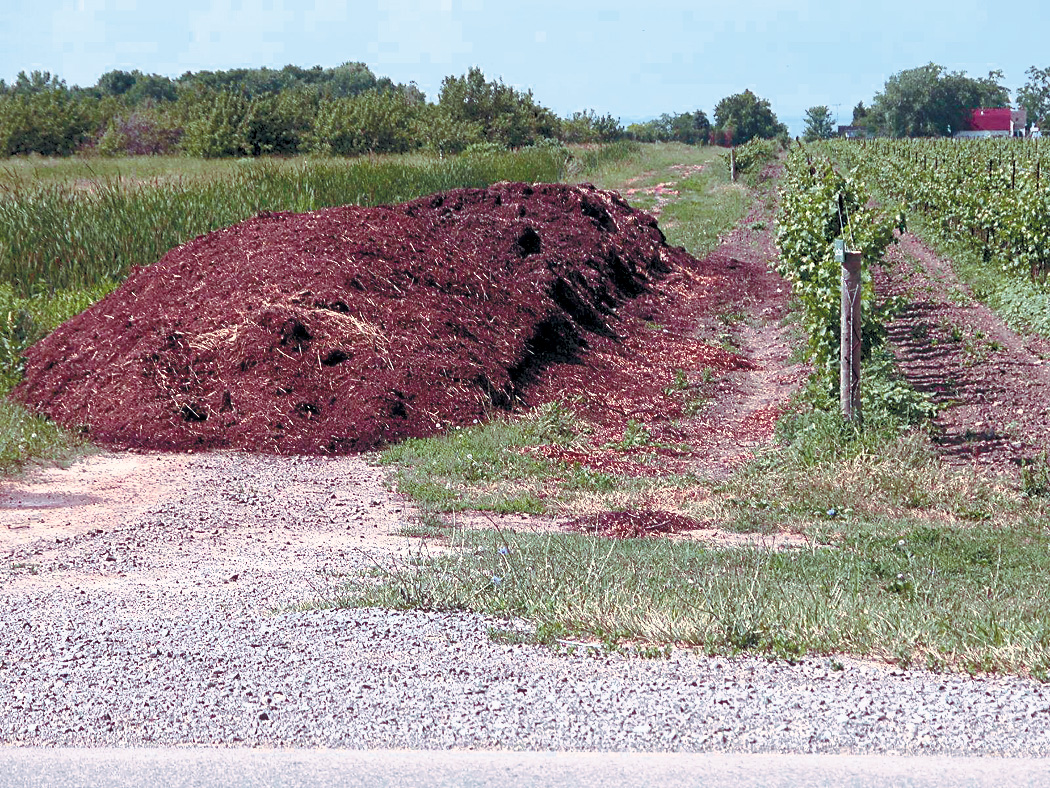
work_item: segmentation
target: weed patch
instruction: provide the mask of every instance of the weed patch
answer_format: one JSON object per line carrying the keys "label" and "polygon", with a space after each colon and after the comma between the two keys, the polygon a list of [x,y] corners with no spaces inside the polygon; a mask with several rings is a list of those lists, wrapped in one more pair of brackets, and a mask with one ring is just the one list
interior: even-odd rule
{"label": "weed patch", "polygon": [[457,533],[454,554],[426,558],[420,566],[394,570],[382,584],[351,584],[334,604],[473,610],[491,615],[527,618],[548,639],[574,638],[612,644],[643,642],[657,655],[666,644],[694,647],[708,653],[758,652],[793,660],[804,654],[852,653],[900,663],[969,671],[1045,672],[1050,666],[1050,607],[1046,534],[1007,535],[993,528],[947,529],[901,523],[897,529],[866,528],[803,550],[777,551],[753,548],[713,549],[697,544],[651,540],[612,540],[583,535],[540,536],[487,532]]}

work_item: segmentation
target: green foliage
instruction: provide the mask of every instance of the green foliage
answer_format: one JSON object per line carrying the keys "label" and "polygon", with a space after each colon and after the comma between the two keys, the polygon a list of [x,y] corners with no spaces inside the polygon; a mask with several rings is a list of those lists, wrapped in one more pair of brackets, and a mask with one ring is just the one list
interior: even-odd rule
{"label": "green foliage", "polygon": [[[757,138],[735,148],[732,155],[732,162],[737,175],[757,175],[769,164],[776,159],[781,150],[780,144],[773,140]],[[728,173],[730,166],[730,152],[721,155]]]}
{"label": "green foliage", "polygon": [[899,72],[888,79],[882,92],[877,94],[869,111],[869,123],[885,134],[895,137],[924,137],[947,136],[962,128],[971,109],[981,107],[1003,107],[1009,105],[1009,92],[1000,84],[1003,77],[1002,71],[991,71],[986,78],[974,79],[966,76],[965,72],[948,72],[932,62],[924,66]]}
{"label": "green foliage", "polygon": [[535,102],[531,91],[521,92],[496,80],[486,81],[482,71],[474,66],[462,77],[449,76],[443,80],[438,102],[441,109],[452,122],[476,124],[482,140],[496,143],[512,148],[532,144],[544,138],[557,137],[559,130],[558,118],[549,110]]}
{"label": "green foliage", "polygon": [[830,138],[835,135],[834,118],[828,106],[821,105],[808,108],[806,112],[803,139],[807,142]]}
{"label": "green foliage", "polygon": [[1017,103],[1026,110],[1028,123],[1043,125],[1050,116],[1050,67],[1041,69],[1033,66],[1026,71],[1029,80],[1017,92]]}
{"label": "green foliage", "polygon": [[898,373],[893,355],[885,346],[874,347],[862,369],[862,403],[865,419],[869,424],[916,425],[926,423],[936,415],[937,407],[928,396],[916,391],[903,376]]}
{"label": "green foliage", "polygon": [[166,111],[161,109],[134,110],[127,114],[112,117],[95,142],[95,149],[97,153],[107,156],[130,155],[169,155],[175,152],[182,137],[182,130]]}
{"label": "green foliage", "polygon": [[626,131],[634,139],[641,142],[668,142],[675,141],[692,145],[707,144],[711,133],[711,124],[706,114],[700,109],[691,112],[672,114],[663,113],[658,119],[639,124],[631,124]]}
{"label": "green foliage", "polygon": [[31,413],[19,404],[3,398],[0,402],[0,474],[8,475],[17,472],[29,463],[40,461],[62,462],[87,449],[82,441],[57,427],[53,423]]}
{"label": "green foliage", "polygon": [[154,74],[144,74],[137,70],[130,72],[114,70],[101,75],[93,91],[100,96],[121,97],[129,106],[134,107],[148,103],[173,102],[177,97],[176,83],[167,77]]}
{"label": "green foliage", "polygon": [[[799,147],[792,150],[788,158],[779,212],[776,242],[780,255],[778,270],[792,285],[792,293],[801,309],[802,326],[807,335],[807,350],[816,378],[830,390],[838,385],[841,265],[834,259],[833,243],[836,238],[844,238],[849,249],[861,252],[868,263],[880,260],[885,249],[893,240],[893,224],[868,204],[869,198],[863,184],[839,174],[827,160],[812,161],[804,149]],[[865,269],[862,292],[863,334],[866,352],[877,342],[882,333],[881,321],[873,308],[870,276]]]}
{"label": "green foliage", "polygon": [[185,151],[191,155],[209,158],[240,155],[248,148],[246,125],[250,102],[242,96],[229,92],[223,92],[205,97],[199,102],[195,115],[186,126],[183,144]]}
{"label": "green foliage", "polygon": [[48,155],[70,155],[88,140],[95,126],[93,114],[98,108],[97,102],[77,101],[64,90],[48,90],[34,92],[26,91],[0,95],[0,157],[33,153]]}
{"label": "green foliage", "polygon": [[997,303],[1012,321],[1044,333],[1050,321],[1046,307],[1050,293],[1046,283],[1050,270],[1050,193],[1045,184],[1050,160],[1036,140],[1008,139],[988,140],[876,140],[860,146],[834,142],[827,150],[881,189],[891,199],[898,200],[918,215],[925,229],[937,241],[965,251],[979,260],[977,266],[986,270],[985,282],[974,288],[978,296]]}
{"label": "green foliage", "polygon": [[625,133],[618,120],[609,114],[600,117],[592,110],[586,110],[581,112],[575,112],[568,118],[562,121],[560,136],[563,141],[569,143],[597,143],[612,142],[623,138]]}
{"label": "green foliage", "polygon": [[378,152],[403,153],[417,147],[415,132],[415,107],[401,94],[387,92],[381,93],[373,90],[353,98],[345,98],[323,103],[318,113],[311,138],[311,150],[319,154],[350,156]]}
{"label": "green foliage", "polygon": [[111,282],[102,282],[89,289],[63,290],[52,292],[37,292],[29,296],[16,294],[10,283],[0,283],[0,395],[4,394],[17,383],[21,375],[22,355],[28,347],[45,336],[66,320],[78,314],[110,291],[115,285]]}
{"label": "green foliage", "polygon": [[716,106],[714,111],[715,131],[721,133],[725,144],[743,144],[755,138],[770,139],[780,138],[787,140],[787,127],[778,121],[772,110],[768,100],[759,98],[748,89],[744,92],[723,98]]}
{"label": "green foliage", "polygon": [[1021,489],[1026,495],[1034,497],[1045,497],[1050,496],[1050,459],[1047,452],[1044,453],[1021,464]]}
{"label": "green foliage", "polygon": [[[92,88],[67,87],[63,81],[47,72],[21,73],[11,87],[0,81],[0,157],[33,153],[62,156],[92,149],[104,155],[163,155],[178,150],[205,159],[274,155],[289,156],[307,152],[324,155],[394,153],[423,149],[443,155],[457,154],[475,143],[489,142],[508,150],[535,145],[548,138],[574,144],[605,144],[629,136],[615,117],[586,109],[562,119],[538,102],[529,91],[520,91],[497,80],[487,80],[480,68],[470,68],[465,75],[445,77],[436,103],[430,103],[415,83],[396,84],[386,77],[378,77],[362,62],[347,62],[335,68],[285,66],[279,70],[266,68],[187,72],[177,79],[134,71],[113,70],[103,74]],[[702,109],[690,112],[662,115],[658,120],[632,126],[630,136],[637,141],[672,141],[703,145],[711,136],[711,123]],[[764,102],[747,93],[723,101],[724,107],[735,106],[732,122],[738,125],[719,131],[719,138],[743,143],[754,131],[757,136],[787,135]]]}
{"label": "green foliage", "polygon": [[22,355],[26,349],[60,324],[89,306],[108,292],[112,285],[105,282],[90,290],[62,291],[54,293],[38,293],[29,297],[18,296],[7,283],[0,285],[0,474],[11,474],[30,462],[48,460],[63,460],[84,449],[82,441],[3,396],[19,381],[22,369]]}

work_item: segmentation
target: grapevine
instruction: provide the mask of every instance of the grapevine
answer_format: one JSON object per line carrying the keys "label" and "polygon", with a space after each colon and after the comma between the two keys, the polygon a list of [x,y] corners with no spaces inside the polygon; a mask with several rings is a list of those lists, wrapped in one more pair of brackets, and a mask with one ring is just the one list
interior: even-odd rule
{"label": "grapevine", "polygon": [[933,233],[945,240],[963,241],[980,254],[986,263],[1010,274],[1020,274],[1045,285],[1050,274],[1050,176],[1046,166],[1050,163],[1039,140],[995,139],[989,140],[875,140],[862,143],[839,141],[828,143],[827,151],[838,161],[862,177],[871,180],[886,195],[901,202],[908,209],[924,214]]}
{"label": "grapevine", "polygon": [[[838,384],[840,286],[841,268],[834,256],[833,243],[836,238],[843,238],[850,249],[861,252],[866,263],[878,261],[889,244],[893,242],[893,222],[872,206],[864,183],[841,175],[825,158],[813,159],[802,146],[792,149],[788,157],[780,203],[776,241],[779,253],[778,272],[791,283],[793,295],[800,306],[802,324],[808,336],[807,349],[816,380],[831,390]],[[864,267],[862,294],[864,353],[880,341],[884,332],[880,316],[873,308],[873,292],[869,271]]]}

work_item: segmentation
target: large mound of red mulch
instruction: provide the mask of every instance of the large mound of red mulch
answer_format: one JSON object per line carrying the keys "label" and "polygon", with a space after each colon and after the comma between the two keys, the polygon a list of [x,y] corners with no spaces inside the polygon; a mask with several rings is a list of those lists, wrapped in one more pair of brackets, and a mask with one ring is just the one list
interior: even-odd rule
{"label": "large mound of red mulch", "polygon": [[681,249],[668,247],[652,216],[636,211],[615,194],[584,186],[501,184],[485,190],[458,190],[386,208],[341,207],[304,214],[268,214],[204,236],[171,251],[155,265],[134,271],[118,290],[29,349],[24,380],[13,393],[17,399],[108,447],[183,450],[228,447],[254,451],[313,454],[354,452],[410,436],[421,436],[479,419],[496,407],[510,407],[545,365],[576,360],[592,338],[613,337],[617,306],[645,291],[655,278],[692,259]]}

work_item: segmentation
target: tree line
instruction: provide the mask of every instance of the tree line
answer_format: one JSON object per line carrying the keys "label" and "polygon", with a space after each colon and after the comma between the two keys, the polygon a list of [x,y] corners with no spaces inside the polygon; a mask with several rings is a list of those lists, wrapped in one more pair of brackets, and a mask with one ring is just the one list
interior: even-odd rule
{"label": "tree line", "polygon": [[71,86],[46,71],[21,72],[11,85],[0,79],[0,155],[66,155],[88,151],[108,155],[140,155],[180,153],[207,158],[262,155],[399,153],[422,149],[454,155],[474,146],[516,148],[553,140],[564,143],[598,143],[630,138],[642,141],[678,141],[690,144],[739,144],[756,137],[788,136],[768,104],[749,91],[723,99],[715,108],[713,124],[702,110],[672,114],[624,129],[617,118],[587,109],[562,118],[536,100],[532,93],[486,78],[479,67],[443,80],[437,99],[431,103],[414,82],[403,84],[375,75],[365,63],[349,62],[333,68],[286,66],[281,69],[259,68],[188,72],[177,78],[120,69],[105,73],[90,87]]}
{"label": "tree line", "polygon": [[[948,137],[964,128],[972,110],[979,108],[1002,108],[1011,106],[1010,90],[1003,84],[1004,75],[1001,70],[990,71],[986,77],[971,78],[963,71],[950,71],[932,62],[919,67],[903,70],[892,75],[866,108],[862,100],[854,107],[850,124],[870,136],[895,137]],[[1016,105],[1026,110],[1028,125],[1046,123],[1050,118],[1050,68],[1040,69],[1032,65],[1027,71],[1028,81],[1016,91]],[[809,141],[831,137],[835,135],[834,119],[828,106],[813,106],[807,110],[804,136]]]}

